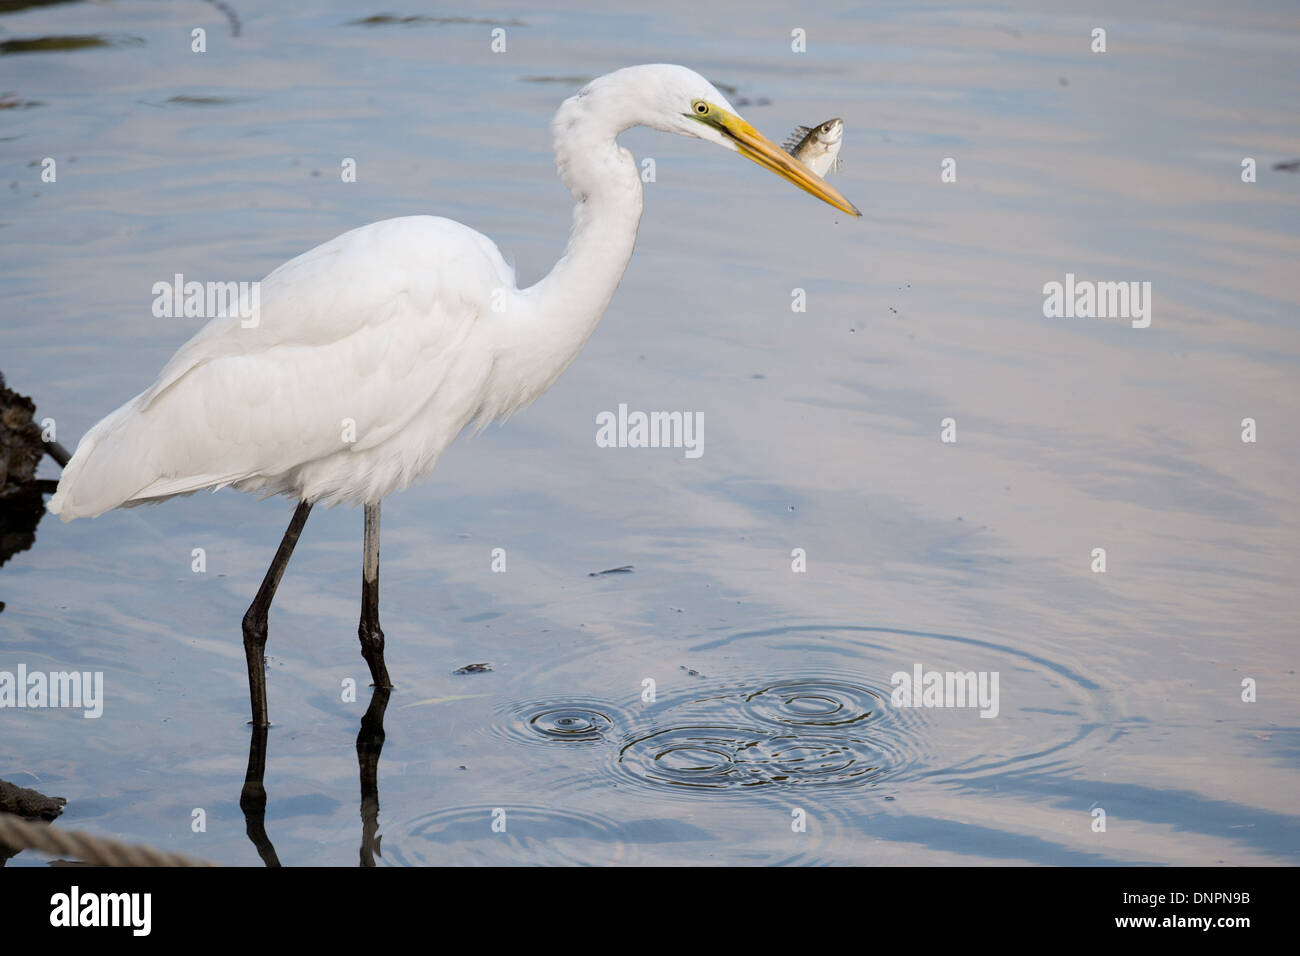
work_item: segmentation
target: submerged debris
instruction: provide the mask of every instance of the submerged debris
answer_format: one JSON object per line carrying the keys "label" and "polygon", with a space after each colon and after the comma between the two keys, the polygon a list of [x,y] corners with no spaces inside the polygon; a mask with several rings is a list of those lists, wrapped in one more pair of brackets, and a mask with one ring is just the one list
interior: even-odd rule
{"label": "submerged debris", "polygon": [[230,28],[232,37],[238,37],[241,33],[241,23],[237,14],[224,0],[204,0],[223,13],[227,18]]}
{"label": "submerged debris", "polygon": [[0,55],[9,55],[68,51],[100,47],[144,45],[144,38],[129,36],[86,35],[59,35],[5,40],[0,42]]}
{"label": "submerged debris", "polygon": [[634,565],[627,565],[595,572],[589,572],[588,577],[594,577],[612,574],[631,573],[634,569]]}
{"label": "submerged debris", "polygon": [[0,110],[13,109],[28,109],[34,107],[43,105],[42,101],[28,100],[23,100],[16,92],[5,92],[0,94]]}
{"label": "submerged debris", "polygon": [[500,19],[460,16],[400,15],[383,13],[348,21],[346,25],[370,27],[392,25],[408,25],[426,23],[446,25],[528,26],[526,22],[516,18]]}

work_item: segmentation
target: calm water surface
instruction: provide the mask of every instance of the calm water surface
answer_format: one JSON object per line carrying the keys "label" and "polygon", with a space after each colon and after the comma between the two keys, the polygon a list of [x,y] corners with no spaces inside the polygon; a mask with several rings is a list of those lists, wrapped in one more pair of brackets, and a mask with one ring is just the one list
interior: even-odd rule
{"label": "calm water surface", "polygon": [[[770,137],[836,115],[847,123],[838,187],[866,212],[854,223],[723,150],[641,129],[622,142],[656,163],[636,255],[603,323],[576,365],[531,410],[450,450],[433,478],[385,502],[383,618],[393,679],[375,795],[359,771],[356,741],[370,693],[356,641],[362,514],[343,508],[313,514],[271,614],[265,832],[283,864],[444,863],[1270,864],[1300,862],[1300,702],[1296,682],[1298,285],[1300,176],[1272,165],[1299,157],[1300,19],[1289,4],[1099,4],[1088,16],[1016,1],[943,12],[894,3],[815,13],[759,1],[728,11],[668,1],[640,13],[526,4],[439,10],[436,20],[360,25],[374,10],[351,3],[232,4],[240,32],[212,4],[126,1],[0,8],[0,368],[72,445],[96,420],[143,388],[199,321],[153,317],[151,285],[173,277],[247,281],[346,229],[389,216],[433,212],[487,233],[531,283],[563,249],[571,205],[551,166],[549,120],[557,104],[588,78],[633,62],[678,61],[705,73]],[[239,622],[290,515],[290,505],[223,491],[64,525],[51,518],[0,574],[0,669],[103,671],[106,703],[98,721],[71,711],[0,711],[0,778],[68,798],[64,825],[239,866],[261,864],[239,806],[251,735]],[[1153,322],[1043,318],[1043,285],[1065,277],[1152,282]],[[915,667],[999,674],[999,713],[892,707],[890,675]],[[597,448],[594,416],[618,408],[702,412],[706,451]],[[1089,52],[1093,27],[1108,28],[1108,53]],[[358,182],[340,182],[341,158],[357,159]],[[207,54],[190,52],[193,28],[207,29]],[[957,182],[939,182],[944,157],[957,159]],[[41,182],[42,158],[57,159],[57,183]],[[1242,157],[1256,159],[1258,182],[1241,182]],[[506,29],[507,52],[490,51],[493,25]],[[807,53],[790,52],[793,28],[807,30]],[[1240,441],[1244,417],[1257,420],[1258,442]],[[1107,572],[1091,571],[1093,548],[1106,548]],[[958,442],[938,440],[951,416]]]}

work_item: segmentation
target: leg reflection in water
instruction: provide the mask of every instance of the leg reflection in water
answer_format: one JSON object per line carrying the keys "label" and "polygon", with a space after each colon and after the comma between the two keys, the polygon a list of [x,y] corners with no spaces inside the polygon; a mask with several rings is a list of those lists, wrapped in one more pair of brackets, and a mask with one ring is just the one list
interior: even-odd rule
{"label": "leg reflection in water", "polygon": [[265,829],[265,814],[267,795],[263,782],[266,766],[268,726],[253,724],[246,778],[240,795],[240,806],[246,821],[246,832],[267,867],[277,867],[281,865]]}
{"label": "leg reflection in water", "polygon": [[388,687],[374,686],[370,704],[362,719],[356,742],[356,748],[360,777],[362,832],[362,841],[360,849],[360,866],[365,867],[375,867],[375,854],[382,856],[378,826],[379,801],[378,792],[378,771],[380,755],[385,739],[383,720],[392,690]]}
{"label": "leg reflection in water", "polygon": [[[391,693],[388,687],[375,686],[356,739],[356,749],[360,778],[362,833],[360,852],[360,866],[375,867],[375,856],[382,856],[378,831],[379,822],[378,771],[380,755],[385,739],[383,721]],[[246,819],[246,833],[267,867],[280,867],[281,863],[265,828],[267,797],[264,781],[267,761],[268,727],[253,725],[246,778],[241,792],[240,805]]]}

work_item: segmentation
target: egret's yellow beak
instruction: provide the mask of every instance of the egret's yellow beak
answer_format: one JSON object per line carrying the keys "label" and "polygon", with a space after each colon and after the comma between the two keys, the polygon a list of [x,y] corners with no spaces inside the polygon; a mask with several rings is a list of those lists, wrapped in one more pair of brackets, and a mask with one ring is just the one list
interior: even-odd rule
{"label": "egret's yellow beak", "polygon": [[738,116],[707,101],[697,99],[692,102],[689,116],[716,129],[734,142],[740,154],[798,186],[812,195],[853,216],[861,216],[860,211],[833,187]]}

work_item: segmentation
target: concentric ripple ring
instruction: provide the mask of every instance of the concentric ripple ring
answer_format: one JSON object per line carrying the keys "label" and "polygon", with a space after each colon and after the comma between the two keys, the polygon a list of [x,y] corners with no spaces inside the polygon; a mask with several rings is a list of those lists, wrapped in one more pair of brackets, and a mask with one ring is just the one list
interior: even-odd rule
{"label": "concentric ripple ring", "polygon": [[636,735],[626,741],[616,757],[619,768],[642,782],[661,787],[716,791],[771,786],[858,786],[878,777],[901,764],[901,757],[888,743],[835,733],[784,733],[759,729],[719,726],[678,726]]}

